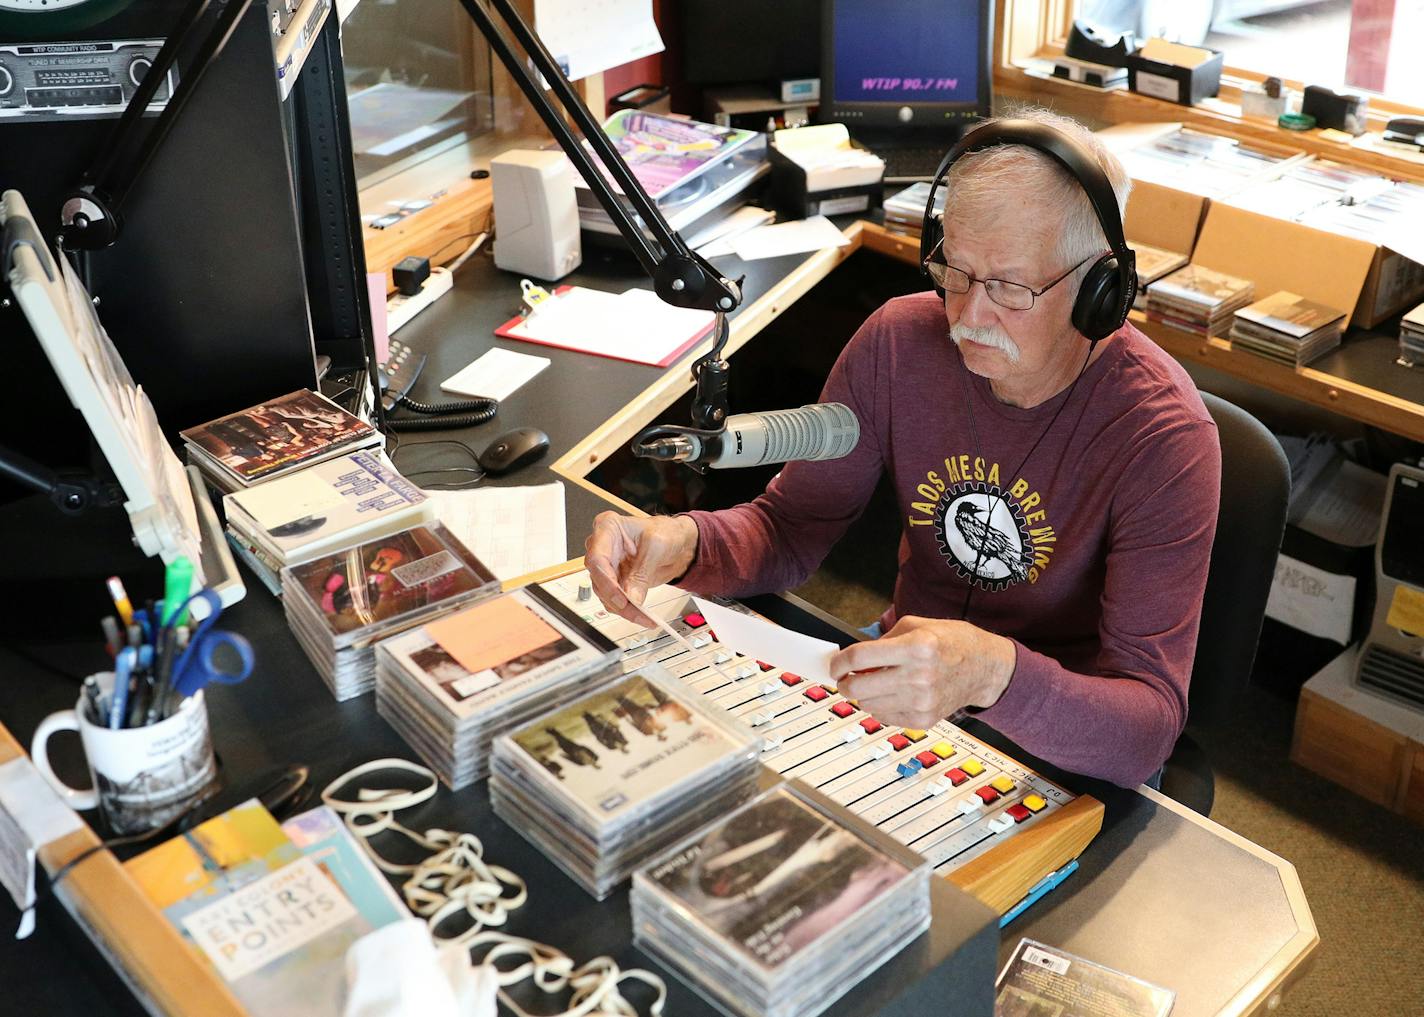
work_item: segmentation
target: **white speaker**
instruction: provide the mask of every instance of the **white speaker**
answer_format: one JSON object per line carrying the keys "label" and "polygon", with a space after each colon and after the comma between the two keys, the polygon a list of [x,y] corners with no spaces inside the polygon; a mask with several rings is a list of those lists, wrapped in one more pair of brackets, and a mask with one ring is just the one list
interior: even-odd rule
{"label": "white speaker", "polygon": [[573,166],[560,151],[510,150],[491,160],[490,167],[494,201],[495,237],[494,261],[498,268],[548,281],[557,280],[581,265],[581,245]]}

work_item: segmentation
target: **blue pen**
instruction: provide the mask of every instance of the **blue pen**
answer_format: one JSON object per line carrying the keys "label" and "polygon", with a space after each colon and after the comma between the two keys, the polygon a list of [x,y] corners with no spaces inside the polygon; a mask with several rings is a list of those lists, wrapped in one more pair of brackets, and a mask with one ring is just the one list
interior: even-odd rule
{"label": "blue pen", "polygon": [[126,647],[118,653],[115,663],[115,682],[110,704],[108,728],[116,731],[122,727],[125,717],[131,672],[137,661],[138,651],[132,647]]}
{"label": "blue pen", "polygon": [[1078,862],[1075,858],[1059,869],[1047,875],[1031,888],[1026,896],[1009,910],[1001,919],[999,924],[1001,928],[1006,926],[1049,892],[1059,885],[1078,868]]}

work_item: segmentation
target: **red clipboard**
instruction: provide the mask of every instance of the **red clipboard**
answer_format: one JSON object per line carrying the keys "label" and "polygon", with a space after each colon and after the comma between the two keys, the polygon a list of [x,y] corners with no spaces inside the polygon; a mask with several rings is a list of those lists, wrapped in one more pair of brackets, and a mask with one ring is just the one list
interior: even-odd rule
{"label": "red clipboard", "polygon": [[[659,344],[657,357],[637,355],[636,351],[621,349],[622,344],[610,343],[597,339],[583,340],[571,334],[566,339],[547,335],[532,335],[518,331],[540,312],[537,307],[530,315],[517,315],[495,329],[494,334],[501,338],[526,342],[614,359],[665,368],[674,363],[698,342],[710,335],[715,325],[715,317],[709,316],[707,321],[699,323],[684,336],[680,336],[666,344]],[[557,287],[548,299],[552,301],[563,299],[580,288],[568,285]],[[620,300],[628,294],[610,295]],[[640,291],[654,297],[652,291]],[[648,307],[644,299],[643,306]]]}

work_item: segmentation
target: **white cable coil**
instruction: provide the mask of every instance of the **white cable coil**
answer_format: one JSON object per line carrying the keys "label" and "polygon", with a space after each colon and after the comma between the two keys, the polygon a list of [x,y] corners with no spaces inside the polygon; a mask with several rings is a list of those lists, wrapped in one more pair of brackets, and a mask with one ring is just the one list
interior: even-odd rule
{"label": "white cable coil", "polygon": [[[502,989],[528,979],[545,993],[571,991],[566,1010],[542,1017],[638,1017],[638,1010],[622,996],[618,988],[625,979],[642,982],[656,991],[648,1014],[659,1017],[666,998],[666,986],[658,976],[636,968],[623,972],[611,957],[599,956],[580,966],[554,947],[491,929],[505,924],[510,913],[524,904],[528,897],[526,882],[510,869],[485,862],[482,843],[475,835],[433,828],[419,833],[398,823],[394,814],[430,800],[438,789],[438,780],[431,770],[406,760],[390,758],[364,763],[331,782],[321,793],[322,802],[342,816],[346,825],[382,872],[406,878],[401,890],[412,912],[425,919],[432,939],[439,943],[457,945],[471,951],[484,948],[480,963],[496,971],[500,1001],[519,1017],[532,1017]],[[418,776],[423,785],[415,790],[359,788],[354,799],[338,797],[338,791],[358,778],[393,769]],[[432,853],[418,864],[401,864],[387,860],[371,845],[370,839],[384,831],[401,835]],[[451,935],[442,934],[442,925],[463,912],[470,925]],[[508,970],[498,968],[495,962],[513,957],[526,959]]]}

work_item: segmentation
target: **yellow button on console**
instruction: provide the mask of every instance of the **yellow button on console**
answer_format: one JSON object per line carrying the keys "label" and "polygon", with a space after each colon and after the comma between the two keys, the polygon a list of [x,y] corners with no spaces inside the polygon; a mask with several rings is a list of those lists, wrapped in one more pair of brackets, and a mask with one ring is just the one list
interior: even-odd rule
{"label": "yellow button on console", "polygon": [[984,765],[978,760],[974,758],[970,758],[958,767],[971,777],[976,777],[984,772]]}
{"label": "yellow button on console", "polygon": [[1006,794],[1013,790],[1015,785],[1011,778],[1002,774],[991,780],[990,784],[993,788],[1001,793]]}
{"label": "yellow button on console", "polygon": [[1045,808],[1047,803],[1045,799],[1036,794],[1029,794],[1022,800],[1022,804],[1034,813],[1041,811]]}
{"label": "yellow button on console", "polygon": [[947,741],[940,741],[931,747],[931,751],[941,759],[947,759],[954,755],[956,751],[955,747]]}
{"label": "yellow button on console", "polygon": [[925,730],[915,729],[903,729],[903,734],[913,742],[918,742],[924,740],[928,734]]}

